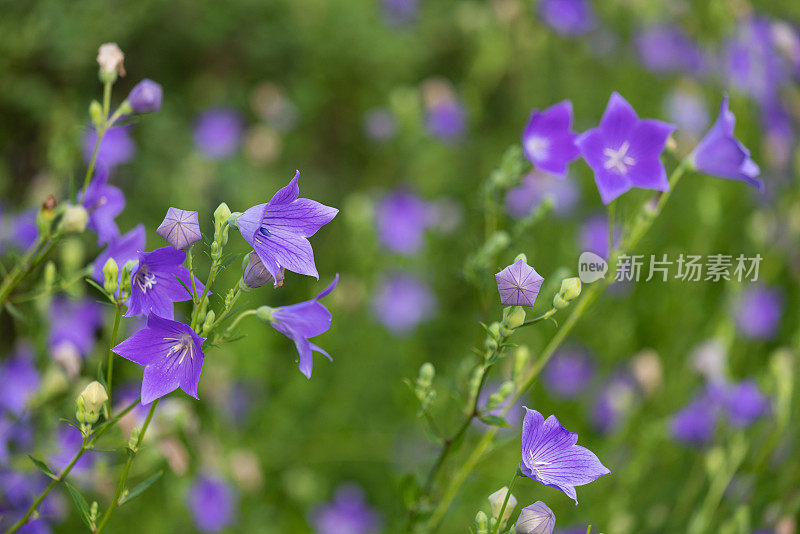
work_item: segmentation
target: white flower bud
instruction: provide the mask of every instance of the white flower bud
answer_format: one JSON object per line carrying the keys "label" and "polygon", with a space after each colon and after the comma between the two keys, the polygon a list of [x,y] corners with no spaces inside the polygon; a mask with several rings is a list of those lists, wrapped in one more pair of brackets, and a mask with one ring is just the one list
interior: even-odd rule
{"label": "white flower bud", "polygon": [[116,75],[125,76],[124,63],[124,54],[116,43],[105,43],[99,47],[97,61],[100,68],[101,75],[113,75],[112,80]]}
{"label": "white flower bud", "polygon": [[500,521],[501,525],[510,517],[517,503],[516,498],[511,494],[508,499],[502,518],[499,518],[500,511],[508,493],[508,487],[505,486],[493,493],[488,498],[492,512],[492,516]]}
{"label": "white flower bud", "polygon": [[79,233],[84,231],[87,225],[89,219],[89,215],[87,211],[83,206],[68,204],[64,209],[63,215],[60,224],[62,230],[66,233]]}
{"label": "white flower bud", "polygon": [[100,412],[108,397],[106,390],[99,382],[93,381],[82,392],[76,402],[78,408],[76,416],[81,423],[93,424],[98,420]]}
{"label": "white flower bud", "polygon": [[555,523],[555,517],[552,511],[542,501],[537,502],[522,509],[515,525],[515,532],[518,534],[552,534]]}

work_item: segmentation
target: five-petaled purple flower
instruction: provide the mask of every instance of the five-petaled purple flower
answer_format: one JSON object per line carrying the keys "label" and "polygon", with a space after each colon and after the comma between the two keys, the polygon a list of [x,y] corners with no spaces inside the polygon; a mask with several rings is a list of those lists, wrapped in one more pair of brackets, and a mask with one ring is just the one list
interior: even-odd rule
{"label": "five-petaled purple flower", "polygon": [[252,246],[273,278],[279,278],[281,268],[298,273],[319,278],[314,261],[313,250],[307,238],[312,236],[323,226],[334,218],[339,210],[309,199],[299,198],[298,170],[288,185],[278,191],[269,202],[251,207],[238,217],[237,225],[243,238]]}
{"label": "five-petaled purple flower", "polygon": [[123,192],[118,188],[108,184],[108,167],[104,164],[98,164],[93,178],[85,190],[78,193],[78,200],[88,212],[89,216],[87,228],[94,231],[98,237],[98,245],[103,245],[120,236],[119,229],[114,219],[122,212],[126,203]]}
{"label": "five-petaled purple flower", "polygon": [[190,489],[187,498],[187,503],[191,511],[195,525],[201,532],[208,533],[220,532],[233,523],[236,509],[236,494],[232,487],[223,480],[215,476],[201,475],[196,480]]}
{"label": "five-petaled purple flower", "polygon": [[140,224],[125,234],[117,238],[111,240],[106,248],[95,260],[93,266],[93,276],[96,281],[103,282],[103,268],[106,262],[109,258],[113,258],[117,264],[121,273],[124,265],[130,260],[136,260],[139,252],[144,249],[146,237],[143,224]]}
{"label": "five-petaled purple flower", "polygon": [[332,292],[338,282],[338,273],[331,284],[311,300],[291,305],[276,308],[268,309],[267,319],[274,328],[294,342],[299,356],[299,371],[309,379],[312,373],[313,359],[312,352],[319,352],[331,360],[331,356],[324,350],[308,340],[325,332],[330,328],[332,320],[332,314],[318,301]]}
{"label": "five-petaled purple flower", "polygon": [[167,241],[174,249],[186,250],[202,238],[198,220],[198,212],[184,210],[169,206],[166,216],[157,230],[157,234]]}
{"label": "five-petaled purple flower", "polygon": [[522,144],[526,158],[537,168],[555,175],[562,177],[566,174],[568,165],[579,157],[580,152],[575,143],[577,136],[572,130],[572,103],[567,99],[542,111],[533,110],[529,120],[522,133]]}
{"label": "five-petaled purple flower", "polygon": [[[137,268],[133,271],[131,281],[131,290],[126,317],[131,317],[144,314],[148,315],[152,313],[164,318],[172,319],[174,315],[173,303],[190,300],[192,296],[186,288],[192,288],[191,276],[188,269],[182,265],[186,259],[186,252],[167,246],[151,252],[138,252],[139,262]],[[199,280],[195,280],[195,287],[198,295],[203,292],[204,286]]]}
{"label": "five-petaled purple flower", "polygon": [[147,404],[173,391],[179,387],[190,396],[197,398],[197,390],[204,357],[201,346],[205,340],[183,323],[167,319],[152,314],[147,317],[147,326],[113,348],[115,353],[135,363],[145,366],[141,391],[141,404]]}
{"label": "five-petaled purple flower", "polygon": [[598,127],[593,128],[580,135],[577,142],[584,158],[595,174],[595,178],[602,201],[607,204],[633,187],[663,191],[670,190],[664,166],[660,158],[669,137],[675,128],[671,125],[658,120],[648,119],[640,120],[631,105],[618,93],[614,92],[611,97]]}
{"label": "five-petaled purple flower", "polygon": [[161,109],[163,94],[163,90],[160,84],[149,79],[145,78],[138,83],[130,92],[127,99],[132,108],[135,113],[144,113],[155,112]]}
{"label": "five-petaled purple flower", "polygon": [[723,97],[718,116],[714,124],[694,150],[691,156],[692,165],[698,170],[706,174],[722,178],[744,182],[763,192],[764,184],[756,178],[760,172],[758,165],[751,159],[750,152],[734,135],[735,117],[728,107],[728,97],[726,93]]}
{"label": "five-petaled purple flower", "polygon": [[496,280],[501,299],[501,304],[506,305],[533,306],[538,294],[544,279],[531,267],[521,258],[495,275]]}
{"label": "five-petaled purple flower", "polygon": [[595,454],[583,447],[577,445],[578,434],[567,431],[552,414],[545,420],[539,411],[526,409],[522,433],[522,451],[520,469],[527,476],[545,485],[561,490],[577,504],[575,486],[584,485],[610,472],[600,461]]}

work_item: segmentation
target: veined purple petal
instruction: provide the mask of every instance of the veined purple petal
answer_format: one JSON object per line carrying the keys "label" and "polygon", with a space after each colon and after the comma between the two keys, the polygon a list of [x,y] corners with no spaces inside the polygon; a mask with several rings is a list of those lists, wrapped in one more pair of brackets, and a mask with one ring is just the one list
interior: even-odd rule
{"label": "veined purple petal", "polygon": [[198,212],[182,210],[174,207],[170,207],[163,221],[157,230],[157,234],[167,241],[171,246],[177,249],[188,249],[193,244],[202,238],[199,226],[198,217]]}
{"label": "veined purple petal", "polygon": [[501,299],[501,304],[506,305],[533,306],[542,284],[544,280],[534,269],[527,264],[524,260],[520,259],[513,264],[507,267],[495,275],[497,284]]}
{"label": "veined purple petal", "polygon": [[136,227],[120,237],[111,241],[103,252],[98,256],[93,265],[93,275],[95,280],[99,282],[103,282],[103,276],[102,269],[106,262],[110,258],[114,258],[119,268],[120,274],[123,267],[128,260],[138,260],[138,253],[144,249],[146,236],[143,224],[136,225]]}

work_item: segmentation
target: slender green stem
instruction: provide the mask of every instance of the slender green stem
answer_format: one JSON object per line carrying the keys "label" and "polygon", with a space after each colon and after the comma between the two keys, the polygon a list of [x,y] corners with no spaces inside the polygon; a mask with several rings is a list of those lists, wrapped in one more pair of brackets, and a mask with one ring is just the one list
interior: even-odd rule
{"label": "slender green stem", "polygon": [[256,314],[256,309],[251,309],[243,312],[232,322],[226,330],[226,332],[230,332],[234,329],[241,319],[247,316]]}
{"label": "slender green stem", "polygon": [[509,484],[507,492],[499,513],[497,518],[497,522],[494,531],[495,534],[499,534],[503,521],[504,513],[512,493],[514,486],[519,475],[519,471],[515,469],[515,472],[510,483]]}
{"label": "slender green stem", "polygon": [[108,362],[106,386],[108,397],[107,408],[110,413],[112,409],[112,383],[113,371],[114,353],[112,349],[116,346],[117,336],[121,318],[122,304],[118,302],[116,308],[115,317],[110,342],[108,354]]}
{"label": "slender green stem", "polygon": [[128,457],[125,465],[113,499],[95,531],[95,534],[101,533],[108,523],[113,513],[119,505],[127,480],[133,460],[140,447],[160,399],[156,399],[152,404],[149,412],[137,439],[135,450],[128,448]]}
{"label": "slender green stem", "polygon": [[211,265],[208,278],[203,291],[198,301],[194,306],[192,313],[190,326],[193,330],[197,331],[199,315],[199,312],[207,296],[209,289],[213,284],[216,277],[219,263],[217,259],[214,259]]}
{"label": "slender green stem", "polygon": [[547,319],[554,315],[558,311],[556,308],[552,308],[545,313],[539,316],[529,320],[525,321],[519,328],[532,325]]}
{"label": "slender green stem", "polygon": [[27,251],[21,262],[17,264],[5,278],[0,286],[0,307],[6,302],[15,288],[46,258],[60,239],[61,235],[58,234],[50,236],[37,238],[36,242]]}
{"label": "slender green stem", "polygon": [[187,252],[187,264],[190,276],[193,303],[196,304],[198,303],[198,299],[196,287],[195,278],[193,271],[193,256],[191,248]]}
{"label": "slender green stem", "polygon": [[[206,333],[207,334],[211,332],[224,321],[238,300],[242,292],[242,290],[237,286],[229,303],[227,303],[224,309],[212,324]],[[248,312],[245,312],[238,317],[231,326],[232,327]],[[255,313],[255,310],[249,310],[250,312]]]}

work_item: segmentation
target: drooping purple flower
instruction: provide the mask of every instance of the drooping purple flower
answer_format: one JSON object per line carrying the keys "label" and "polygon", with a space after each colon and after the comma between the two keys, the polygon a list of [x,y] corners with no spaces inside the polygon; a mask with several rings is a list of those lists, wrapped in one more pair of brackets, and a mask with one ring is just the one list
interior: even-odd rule
{"label": "drooping purple flower", "polygon": [[[96,160],[103,163],[110,169],[122,164],[126,163],[132,160],[136,152],[136,145],[130,135],[130,126],[121,126],[119,127],[114,127],[106,131],[99,147]],[[97,138],[96,130],[90,129],[86,134],[84,138],[83,153],[84,160],[87,164],[91,160]]]}
{"label": "drooping purple flower", "polygon": [[430,105],[427,111],[426,122],[429,133],[435,137],[445,142],[455,142],[464,134],[466,127],[466,116],[465,111],[462,105],[458,100],[444,98]]}
{"label": "drooping purple flower", "polygon": [[173,391],[179,387],[190,396],[197,398],[197,390],[204,357],[201,346],[205,340],[184,324],[151,314],[147,319],[147,326],[112,349],[116,354],[145,367],[143,377],[141,392],[141,403],[147,404]]}
{"label": "drooping purple flower", "polygon": [[718,117],[712,127],[691,154],[691,160],[693,167],[704,173],[717,177],[744,182],[763,192],[764,184],[756,178],[760,172],[758,165],[751,159],[750,152],[734,135],[735,117],[728,107],[728,97],[725,93],[721,104]]}
{"label": "drooping purple flower", "polygon": [[518,534],[552,534],[556,521],[555,516],[551,509],[542,501],[538,501],[520,510],[520,514],[515,524],[515,532]]}
{"label": "drooping purple flower", "polygon": [[132,108],[135,113],[147,113],[159,111],[162,105],[163,93],[162,86],[152,80],[146,78],[138,82],[130,92],[127,99]]}
{"label": "drooping purple flower", "polygon": [[670,190],[665,169],[660,157],[675,126],[657,120],[649,119],[640,120],[631,105],[618,93],[613,92],[599,126],[591,129],[580,135],[577,142],[584,158],[595,174],[595,179],[602,200],[606,205],[633,187],[663,191]]}
{"label": "drooping purple flower", "polygon": [[572,130],[573,113],[571,101],[565,100],[542,111],[532,110],[529,120],[522,133],[522,144],[525,156],[536,168],[554,175],[562,177],[566,174],[569,163],[575,160],[580,156],[580,152],[575,143],[577,136]]}
{"label": "drooping purple flower", "polygon": [[119,237],[120,232],[115,220],[125,207],[126,201],[123,192],[118,188],[108,184],[108,168],[103,162],[96,166],[95,174],[85,191],[79,191],[78,200],[88,212],[89,216],[87,227],[98,235],[98,245],[102,246]]}
{"label": "drooping purple flower", "polygon": [[679,88],[670,92],[667,96],[664,103],[665,113],[671,122],[677,125],[678,132],[691,134],[694,138],[699,138],[705,131],[708,126],[710,118],[706,108],[706,104],[699,92]]}
{"label": "drooping purple flower", "polygon": [[202,238],[198,220],[198,211],[188,211],[173,207],[169,207],[164,219],[157,230],[157,234],[170,244],[174,249],[186,250]]}
{"label": "drooping purple flower", "polygon": [[543,370],[543,382],[548,391],[561,398],[573,398],[579,395],[585,388],[594,376],[595,372],[595,366],[592,359],[586,350],[579,348],[564,348],[555,353]]}
{"label": "drooping purple flower", "polygon": [[677,441],[696,446],[704,446],[712,439],[715,430],[718,412],[716,404],[704,396],[699,396],[673,416],[671,424],[672,437]]}
{"label": "drooping purple flower", "polygon": [[73,350],[82,357],[86,357],[93,349],[95,345],[97,331],[102,325],[102,306],[92,298],[86,298],[76,301],[62,297],[58,297],[53,300],[49,312],[49,320],[50,330],[48,343],[52,352],[56,353],[60,350]]}
{"label": "drooping purple flower", "polygon": [[384,142],[395,136],[397,126],[395,118],[389,110],[378,108],[369,111],[365,114],[363,122],[363,128],[366,135],[369,139],[378,142]]}
{"label": "drooping purple flower", "polygon": [[784,303],[783,294],[777,290],[759,285],[745,290],[738,304],[736,311],[736,324],[740,332],[748,338],[766,340],[774,338],[778,331],[783,313]]}
{"label": "drooping purple flower", "polygon": [[391,251],[401,254],[409,255],[418,252],[422,245],[425,230],[430,226],[432,221],[430,205],[417,196],[405,190],[398,190],[383,197],[377,206],[376,213],[377,232],[379,240],[384,247]]}
{"label": "drooping purple flower", "polygon": [[200,475],[193,483],[187,496],[187,504],[191,512],[194,523],[198,530],[205,533],[212,533],[219,532],[233,524],[237,510],[237,500],[236,493],[230,485],[217,476]]}
{"label": "drooping purple flower", "polygon": [[[606,216],[597,214],[589,217],[580,227],[580,236],[581,250],[591,252],[605,259],[609,257],[608,244],[609,239],[608,230],[608,219]],[[621,239],[619,228],[615,228],[614,243],[615,247],[619,246]]]}
{"label": "drooping purple flower", "polygon": [[574,208],[579,198],[580,193],[575,183],[568,175],[562,178],[558,178],[551,174],[543,172],[534,171],[524,176],[520,185],[508,190],[505,196],[505,208],[511,216],[518,219],[524,218],[537,210],[547,198],[553,203],[553,214],[561,216],[568,215]]}
{"label": "drooping purple flower", "polygon": [[277,279],[280,275],[281,268],[298,273],[319,278],[314,261],[313,250],[307,238],[312,236],[323,226],[332,220],[339,210],[312,200],[299,197],[299,170],[295,175],[288,185],[276,192],[269,202],[251,207],[238,218],[237,224],[242,236],[254,249],[269,272]]}
{"label": "drooping purple flower", "polygon": [[194,130],[194,141],[196,146],[206,157],[216,160],[224,159],[232,155],[240,146],[243,136],[244,123],[238,112],[229,109],[220,108],[207,111],[198,118]]}
{"label": "drooping purple flower", "polygon": [[23,414],[29,401],[39,388],[40,376],[34,364],[34,355],[30,347],[23,345],[18,347],[10,357],[0,363],[0,405],[0,411],[7,411],[19,417]]}
{"label": "drooping purple flower", "polygon": [[501,302],[505,306],[533,306],[538,294],[544,279],[530,266],[521,258],[495,275]]}
{"label": "drooping purple flower", "polygon": [[578,504],[575,487],[586,484],[610,472],[600,461],[595,454],[583,447],[577,445],[578,434],[567,431],[552,414],[545,420],[539,411],[526,409],[522,433],[522,450],[520,468],[525,475],[547,486],[561,490]]}
{"label": "drooping purple flower", "polygon": [[125,234],[117,238],[111,240],[106,248],[95,260],[93,264],[93,276],[96,281],[103,282],[103,268],[106,262],[109,258],[113,258],[117,264],[121,273],[124,265],[130,260],[138,260],[138,253],[144,249],[146,237],[144,226],[140,224]]}
{"label": "drooping purple flower", "polygon": [[271,326],[294,342],[299,356],[299,369],[307,378],[311,378],[313,363],[312,352],[317,352],[322,354],[332,361],[331,357],[326,351],[309,341],[310,338],[320,335],[330,328],[332,320],[332,314],[318,300],[331,293],[336,286],[339,278],[337,274],[331,284],[311,300],[291,305],[275,308],[271,310],[270,322]]}
{"label": "drooping purple flower", "polygon": [[706,56],[680,27],[672,25],[656,25],[645,28],[637,33],[635,41],[639,59],[648,70],[660,73],[673,73],[682,72],[690,74],[701,74],[707,70],[708,65]]}
{"label": "drooping purple flower", "polygon": [[577,35],[585,33],[593,29],[595,25],[595,18],[593,10],[590,4],[587,0],[543,0],[540,5],[540,14],[544,22],[550,27],[558,33],[562,35]]}
{"label": "drooping purple flower", "polygon": [[419,0],[382,0],[383,14],[385,21],[390,25],[395,26],[404,25],[413,22],[417,16],[419,8]]}
{"label": "drooping purple flower", "polygon": [[769,399],[763,395],[756,384],[753,380],[746,380],[736,384],[732,385],[727,388],[723,401],[723,406],[729,422],[733,425],[739,427],[748,426],[770,411],[771,404]]}
{"label": "drooping purple flower", "polygon": [[615,372],[610,379],[602,386],[596,398],[591,411],[592,425],[599,433],[606,434],[614,431],[623,423],[634,406],[639,392],[637,387],[635,378],[627,371]]}
{"label": "drooping purple flower", "polygon": [[418,324],[432,316],[436,308],[436,301],[430,288],[425,282],[407,273],[395,272],[386,277],[375,294],[372,301],[372,308],[377,319],[392,333],[398,335],[408,334],[415,329]]}
{"label": "drooping purple flower", "polygon": [[[167,245],[152,252],[138,252],[138,267],[133,271],[131,281],[131,290],[126,317],[131,317],[144,314],[148,315],[152,313],[167,319],[171,319],[175,316],[173,303],[191,300],[193,295],[186,288],[192,288],[191,276],[187,268],[182,265],[186,259],[186,252]],[[202,294],[204,287],[200,281],[195,279],[194,284],[198,295]]]}
{"label": "drooping purple flower", "polygon": [[310,515],[310,521],[316,534],[371,534],[377,532],[380,528],[380,520],[377,513],[367,503],[365,495],[361,488],[352,484],[341,485],[337,490],[332,501],[313,509]]}

